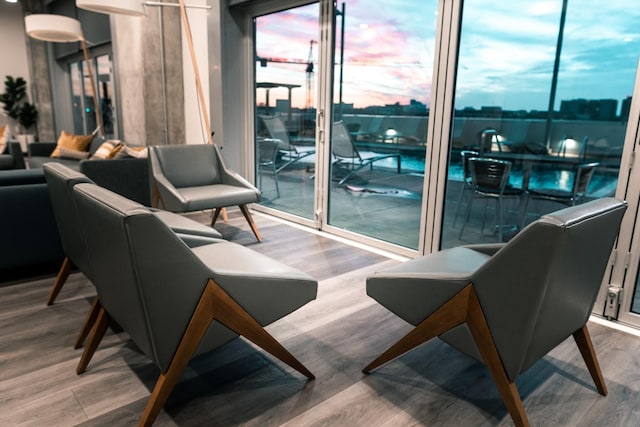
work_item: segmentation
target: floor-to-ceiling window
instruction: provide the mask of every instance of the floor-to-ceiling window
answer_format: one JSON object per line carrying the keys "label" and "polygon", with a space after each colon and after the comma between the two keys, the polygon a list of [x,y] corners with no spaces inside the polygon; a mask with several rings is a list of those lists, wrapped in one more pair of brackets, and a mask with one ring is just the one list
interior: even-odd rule
{"label": "floor-to-ceiling window", "polygon": [[[255,17],[255,76],[256,180],[263,193],[262,205],[311,220],[335,231],[371,238],[412,250],[418,250],[431,79],[437,3],[412,0],[390,3],[348,0],[336,3],[331,22],[332,37],[327,38],[329,56],[321,59],[319,34],[320,5],[316,3]],[[332,99],[326,103],[331,106],[323,115],[327,122],[318,123],[318,87],[320,78],[329,84]],[[325,132],[329,146],[323,164],[317,164],[319,150],[325,150],[316,141],[317,132]],[[334,67],[322,68],[321,61],[331,61]],[[324,192],[319,198],[316,191]]]}
{"label": "floor-to-ceiling window", "polygon": [[[369,242],[373,239],[405,249],[419,250],[421,238],[426,252],[469,243],[507,241],[518,231],[544,213],[604,196],[628,197],[634,207],[640,193],[633,150],[639,112],[636,80],[640,50],[637,25],[639,13],[625,1],[563,0],[510,3],[481,0],[436,0],[430,2],[335,2],[330,24],[318,18],[326,1],[255,18],[256,113],[258,180],[266,196],[263,205],[315,221],[324,230]],[[638,268],[627,268],[640,258],[640,237],[627,238],[635,229],[637,210],[632,211],[621,235],[625,235],[604,281],[625,288],[625,310],[632,314],[640,312],[640,298],[634,290]],[[474,197],[472,180],[481,162],[469,161],[474,167],[464,167],[462,158],[487,158],[510,172],[501,197]],[[329,55],[321,55],[323,42],[315,37],[329,29]],[[270,33],[278,33],[279,40],[266,49],[262,43]],[[271,27],[271,17],[288,18]],[[315,90],[322,81],[332,90]],[[616,264],[623,264],[620,274],[614,272]],[[364,159],[353,157],[357,149]],[[602,312],[602,300],[594,310]]]}
{"label": "floor-to-ceiling window", "polygon": [[[608,2],[565,0],[518,3],[483,0],[464,0],[462,15],[447,188],[441,238],[441,248],[467,243],[507,240],[523,226],[544,213],[572,204],[615,194],[639,52],[636,26],[638,16],[624,0]],[[494,197],[475,197],[472,181],[474,171],[478,182],[482,179],[480,163],[463,160],[472,157],[482,157],[509,163],[510,174],[502,195],[495,189],[489,191]],[[588,186],[561,204],[553,196],[572,196],[577,176],[586,176],[593,169]],[[503,216],[499,213],[501,198]]]}
{"label": "floor-to-ceiling window", "polygon": [[[87,134],[93,132],[97,127],[95,111],[96,107],[93,96],[87,61],[80,61],[69,64],[74,133]],[[101,117],[106,137],[111,138],[117,137],[116,106],[114,99],[114,88],[111,55],[105,54],[90,59],[97,87],[96,89]]]}
{"label": "floor-to-ceiling window", "polygon": [[406,0],[393,2],[355,1],[338,2],[335,24],[333,91],[334,104],[330,143],[332,156],[330,182],[328,186],[328,225],[412,249],[418,250],[425,163],[426,142],[433,64],[437,1]]}

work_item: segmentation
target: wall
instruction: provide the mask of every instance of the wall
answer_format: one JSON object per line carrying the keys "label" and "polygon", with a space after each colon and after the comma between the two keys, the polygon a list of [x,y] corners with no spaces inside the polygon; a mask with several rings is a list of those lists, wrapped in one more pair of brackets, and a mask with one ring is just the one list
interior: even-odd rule
{"label": "wall", "polygon": [[[4,81],[7,75],[11,75],[15,77],[22,77],[27,81],[29,89],[29,68],[27,54],[24,21],[22,15],[22,8],[19,2],[13,5],[0,0],[0,51],[2,54],[2,60],[0,60],[0,92],[4,92]],[[9,120],[0,107],[0,126],[4,125]]]}

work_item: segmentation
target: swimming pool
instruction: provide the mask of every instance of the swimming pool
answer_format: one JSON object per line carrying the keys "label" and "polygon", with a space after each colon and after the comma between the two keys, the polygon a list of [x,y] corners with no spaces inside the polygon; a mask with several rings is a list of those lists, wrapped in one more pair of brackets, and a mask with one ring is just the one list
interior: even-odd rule
{"label": "swimming pool", "polygon": [[[560,169],[541,166],[539,167],[534,167],[531,174],[529,184],[529,188],[551,188],[571,191],[573,182],[573,172],[568,169]],[[590,183],[589,190],[589,195],[593,197],[601,197],[614,196],[618,178],[618,171],[613,169],[597,168]],[[402,169],[403,173],[424,173],[425,169],[425,162],[424,158],[403,155],[401,158]],[[521,166],[515,165],[511,172],[509,181],[512,186],[518,187],[522,187],[523,171]],[[448,178],[457,181],[462,181],[463,177],[462,165],[458,163],[454,163],[449,165]],[[395,168],[395,159],[385,159],[375,164],[386,167]],[[382,164],[388,160],[389,165]]]}

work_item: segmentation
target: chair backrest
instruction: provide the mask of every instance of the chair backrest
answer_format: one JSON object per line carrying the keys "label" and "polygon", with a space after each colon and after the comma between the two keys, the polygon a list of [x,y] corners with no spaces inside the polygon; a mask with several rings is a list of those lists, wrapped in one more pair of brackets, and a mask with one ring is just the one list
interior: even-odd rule
{"label": "chair backrest", "polygon": [[481,132],[480,136],[480,140],[479,149],[480,155],[484,155],[485,152],[491,152],[493,143],[497,142],[499,151],[502,151],[498,138],[498,132],[493,129],[486,129]]}
{"label": "chair backrest", "polygon": [[[542,217],[528,226],[503,247],[475,273],[472,282],[477,293],[493,338],[508,376],[512,380],[586,323],[595,302],[627,204],[612,198],[603,198],[580,205],[567,208]],[[458,330],[458,335],[452,334],[452,340],[444,339],[468,354],[474,355],[474,345],[469,346],[469,340],[462,340]]]}
{"label": "chair backrest", "polygon": [[151,172],[152,175],[161,174],[176,188],[193,187],[217,184],[221,182],[221,171],[224,167],[216,147],[212,144],[188,144],[182,145],[152,146],[149,151]]}
{"label": "chair backrest", "polygon": [[356,159],[361,158],[356,148],[353,144],[349,133],[346,127],[342,121],[338,121],[333,124],[331,144],[332,152],[337,158]]}
{"label": "chair backrest", "polygon": [[[92,184],[80,184],[75,187],[75,197],[80,213],[85,219],[83,223],[95,278],[94,282],[102,305],[116,322],[122,327],[140,348],[163,372],[167,370],[211,273],[179,237],[145,207],[108,190]],[[199,348],[200,352],[209,350],[237,336],[236,334],[218,324],[213,324]]]}
{"label": "chair backrest", "polygon": [[260,165],[270,165],[275,164],[279,149],[278,142],[277,140],[265,138],[260,138],[262,139],[258,139],[258,160]]}
{"label": "chair backrest", "polygon": [[290,141],[288,133],[285,125],[281,117],[277,115],[272,116],[260,116],[271,138],[281,140],[286,146],[290,145]]}
{"label": "chair backrest", "polygon": [[511,167],[511,162],[489,158],[479,157],[473,157],[469,159],[469,168],[473,185],[476,191],[494,193],[501,195],[508,184]]}
{"label": "chair backrest", "polygon": [[469,163],[469,159],[474,157],[478,157],[479,153],[475,151],[465,150],[460,152],[462,162],[463,180],[465,184],[472,184],[471,173]]}
{"label": "chair backrest", "polygon": [[84,218],[79,213],[74,199],[73,188],[76,184],[93,182],[83,174],[57,162],[44,163],[42,168],[47,182],[47,186],[64,253],[72,262],[77,267],[91,280],[92,274],[87,253],[86,243],[80,225]]}
{"label": "chair backrest", "polygon": [[126,331],[145,354],[152,358],[153,351],[147,327],[147,320],[144,312],[142,299],[136,285],[136,274],[130,254],[126,224],[134,214],[144,214],[151,215],[148,210],[141,205],[94,184],[79,184],[74,187],[74,196],[79,213],[83,220],[81,224],[86,240],[93,277],[93,281],[101,304],[118,324]]}
{"label": "chair backrest", "polygon": [[596,169],[599,164],[598,162],[592,162],[578,165],[575,172],[572,193],[572,198],[574,199],[582,197],[586,195],[592,178]]}

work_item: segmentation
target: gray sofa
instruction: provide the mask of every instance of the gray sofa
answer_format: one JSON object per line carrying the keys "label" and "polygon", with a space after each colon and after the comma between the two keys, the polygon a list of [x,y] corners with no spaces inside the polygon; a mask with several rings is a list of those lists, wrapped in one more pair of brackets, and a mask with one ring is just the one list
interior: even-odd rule
{"label": "gray sofa", "polygon": [[20,169],[0,171],[0,221],[3,225],[0,243],[0,275],[3,281],[25,274],[35,275],[39,271],[55,271],[64,257],[62,248],[55,221],[44,176],[42,169]]}
{"label": "gray sofa", "polygon": [[[148,158],[127,158],[103,160],[93,160],[89,159],[81,160],[62,158],[53,158],[49,156],[56,147],[56,142],[35,142],[28,145],[28,157],[23,160],[30,169],[40,169],[44,163],[51,162],[61,163],[84,174],[97,184],[146,206],[151,206],[151,194],[149,176]],[[98,149],[104,140],[96,137],[92,142],[89,151],[91,155]]]}

